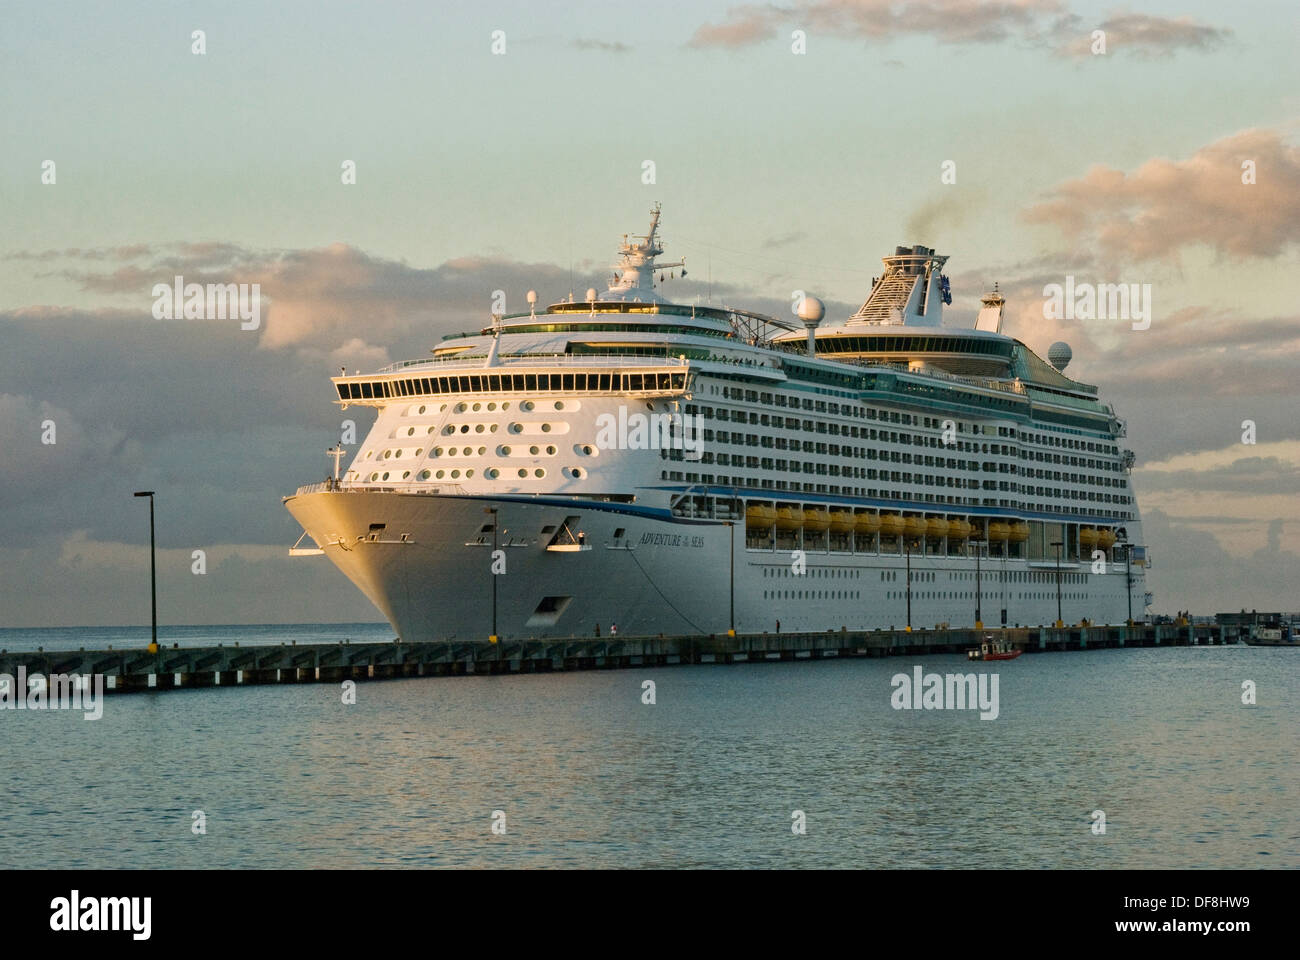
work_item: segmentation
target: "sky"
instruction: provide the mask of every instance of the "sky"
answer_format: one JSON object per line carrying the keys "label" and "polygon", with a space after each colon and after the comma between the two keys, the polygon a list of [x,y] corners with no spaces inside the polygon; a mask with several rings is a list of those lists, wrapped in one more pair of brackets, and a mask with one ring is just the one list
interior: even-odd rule
{"label": "sky", "polygon": [[[0,52],[0,627],[147,623],[148,511],[132,490],[158,489],[159,617],[165,624],[378,620],[372,606],[328,563],[286,557],[299,532],[279,498],[324,475],[341,420],[328,375],[424,355],[443,334],[481,327],[498,288],[517,311],[531,288],[546,302],[605,283],[620,235],[645,230],[650,204],[662,201],[666,252],[691,268],[670,294],[788,313],[795,289],[823,297],[832,323],[856,309],[894,245],[923,243],[950,257],[951,325],[967,325],[994,281],[1008,298],[1006,330],[1042,353],[1057,339],[1074,348],[1069,374],[1097,386],[1127,423],[1158,611],[1299,608],[1300,318],[1294,291],[1300,235],[1300,5],[1289,3],[812,0],[783,3],[210,3],[67,3],[7,2]],[[229,320],[155,320],[152,287],[178,274],[193,282],[259,282],[270,307],[256,331]],[[1045,319],[1043,287],[1069,276],[1081,282],[1151,284],[1152,324]],[[208,572],[190,572],[201,548]]]}

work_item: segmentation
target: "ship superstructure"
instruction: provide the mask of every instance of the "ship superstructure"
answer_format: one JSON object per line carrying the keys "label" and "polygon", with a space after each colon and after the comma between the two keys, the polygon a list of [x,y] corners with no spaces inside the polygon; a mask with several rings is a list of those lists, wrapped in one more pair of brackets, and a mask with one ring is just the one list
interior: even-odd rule
{"label": "ship superstructure", "polygon": [[986,293],[974,329],[942,326],[942,307],[952,299],[942,257],[924,246],[896,249],[860,310],[837,325],[823,324],[820,303],[809,297],[791,321],[736,308],[671,302],[659,291],[683,263],[663,264],[656,206],[647,235],[624,239],[609,288],[492,321],[474,332],[445,338],[426,359],[396,363],[373,374],[332,378],[342,407],[374,407],[377,419],[345,472],[286,498],[286,505],[325,554],[365,592],[405,640],[589,636],[616,623],[620,634],[707,633],[974,624],[1047,624],[1064,622],[1120,623],[1143,612],[1146,562],[1123,423],[1094,387],[1064,375],[1070,351],[1058,343],[1045,360],[1001,329],[1003,296]]}

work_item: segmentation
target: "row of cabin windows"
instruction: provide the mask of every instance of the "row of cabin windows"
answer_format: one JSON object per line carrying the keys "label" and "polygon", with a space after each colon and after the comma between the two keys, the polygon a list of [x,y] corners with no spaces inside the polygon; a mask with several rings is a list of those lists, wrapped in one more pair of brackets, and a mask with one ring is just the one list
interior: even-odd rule
{"label": "row of cabin windows", "polygon": [[[1043,513],[1077,514],[1077,510],[1068,510],[1060,505],[1048,503],[1026,503],[1022,498],[970,497],[908,491],[896,488],[881,488],[810,482],[789,481],[783,478],[762,478],[664,470],[660,475],[662,481],[725,486],[772,491],[813,493],[952,506],[977,506],[1036,510]],[[1133,513],[1126,510],[1104,509],[1089,510],[1091,516],[1121,520],[1133,520]],[[1128,497],[1114,497],[1113,503],[1132,502]]]}
{"label": "row of cabin windows", "polygon": [[685,373],[617,373],[481,374],[337,383],[340,400],[385,399],[433,395],[479,393],[504,391],[639,392],[650,390],[679,390],[685,387]]}

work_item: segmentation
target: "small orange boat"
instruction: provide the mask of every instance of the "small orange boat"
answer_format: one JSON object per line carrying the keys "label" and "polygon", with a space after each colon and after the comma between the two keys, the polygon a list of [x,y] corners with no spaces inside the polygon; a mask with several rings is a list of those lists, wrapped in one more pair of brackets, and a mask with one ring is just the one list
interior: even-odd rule
{"label": "small orange boat", "polygon": [[984,661],[1009,660],[1015,659],[1023,653],[1022,649],[1012,646],[1008,641],[996,640],[992,634],[986,634],[979,648],[968,650],[968,659]]}

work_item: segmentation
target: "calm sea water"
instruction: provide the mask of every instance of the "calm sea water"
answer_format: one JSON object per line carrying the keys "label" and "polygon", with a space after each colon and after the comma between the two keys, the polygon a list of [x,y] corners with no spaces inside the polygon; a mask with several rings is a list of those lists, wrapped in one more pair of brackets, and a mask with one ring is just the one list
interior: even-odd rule
{"label": "calm sea water", "polygon": [[[1300,779],[1296,776],[1300,699],[1300,650],[1238,646],[1032,655],[1008,663],[974,664],[952,656],[388,681],[358,684],[356,705],[344,705],[334,684],[212,689],[109,697],[102,719],[88,723],[79,713],[0,711],[6,775],[0,783],[0,859],[25,866],[98,867],[1173,867],[1300,867]],[[989,671],[1000,675],[1000,718],[982,722],[973,712],[892,710],[890,677],[920,664],[927,672]],[[358,624],[335,628],[201,627],[190,639],[365,639]],[[61,631],[20,631],[50,650]],[[1257,684],[1258,706],[1241,705],[1242,680]],[[1105,810],[1106,835],[1092,834],[1090,813]],[[207,835],[190,832],[195,809],[206,814]],[[644,680],[656,682],[656,705],[641,703]],[[807,815],[806,836],[790,831],[796,809]],[[493,810],[505,813],[506,834],[491,833]],[[390,639],[387,626],[370,626],[375,639]]]}

